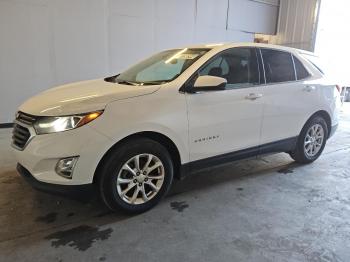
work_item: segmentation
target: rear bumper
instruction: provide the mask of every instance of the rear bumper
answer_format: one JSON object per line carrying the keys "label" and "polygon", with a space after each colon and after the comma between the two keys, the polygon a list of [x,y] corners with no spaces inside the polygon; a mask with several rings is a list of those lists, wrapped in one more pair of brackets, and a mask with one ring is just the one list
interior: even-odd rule
{"label": "rear bumper", "polygon": [[84,196],[86,195],[93,196],[95,193],[95,188],[93,184],[77,185],[62,185],[46,183],[38,180],[25,168],[20,164],[17,164],[17,172],[34,188],[40,191],[42,191],[48,193],[56,194],[65,196],[78,197]]}

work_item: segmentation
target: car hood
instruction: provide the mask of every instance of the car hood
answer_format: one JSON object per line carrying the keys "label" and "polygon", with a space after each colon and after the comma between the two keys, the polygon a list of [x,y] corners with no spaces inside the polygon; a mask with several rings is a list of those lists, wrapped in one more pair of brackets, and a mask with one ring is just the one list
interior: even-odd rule
{"label": "car hood", "polygon": [[115,83],[107,82],[102,79],[94,80],[73,83],[53,88],[43,92],[29,99],[19,107],[19,111],[38,116],[50,116],[69,115],[95,111],[104,109],[107,104],[114,101],[150,94],[157,91],[160,87],[159,85],[155,86],[140,86],[124,85]]}

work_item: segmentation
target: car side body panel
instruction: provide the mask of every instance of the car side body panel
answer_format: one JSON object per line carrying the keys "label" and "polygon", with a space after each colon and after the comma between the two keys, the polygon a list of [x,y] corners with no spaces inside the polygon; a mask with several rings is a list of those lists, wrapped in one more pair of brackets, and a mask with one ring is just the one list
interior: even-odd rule
{"label": "car side body panel", "polygon": [[187,108],[185,95],[181,93],[174,87],[163,87],[158,91],[152,95],[141,96],[114,102],[107,105],[105,112],[101,118],[91,123],[91,127],[111,139],[112,142],[111,147],[118,142],[128,136],[142,132],[152,132],[159,133],[169,138],[176,146],[180,155],[181,163],[185,163],[189,161],[188,135],[188,127]]}
{"label": "car side body panel", "polygon": [[213,92],[206,92],[194,94],[187,94],[189,125],[189,138],[190,160],[194,161],[245,149],[260,145],[260,135],[261,123],[263,116],[263,105],[260,99],[254,101],[247,98],[249,94],[261,92],[259,87],[251,87],[249,88],[235,89]]}

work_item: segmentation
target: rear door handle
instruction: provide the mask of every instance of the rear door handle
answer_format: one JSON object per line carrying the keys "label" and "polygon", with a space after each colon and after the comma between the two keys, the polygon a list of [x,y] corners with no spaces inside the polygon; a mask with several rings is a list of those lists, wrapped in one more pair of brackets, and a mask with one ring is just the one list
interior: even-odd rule
{"label": "rear door handle", "polygon": [[264,95],[261,94],[251,93],[245,97],[246,99],[251,100],[255,100],[260,98]]}
{"label": "rear door handle", "polygon": [[302,90],[306,92],[311,92],[315,90],[317,88],[314,86],[307,86]]}

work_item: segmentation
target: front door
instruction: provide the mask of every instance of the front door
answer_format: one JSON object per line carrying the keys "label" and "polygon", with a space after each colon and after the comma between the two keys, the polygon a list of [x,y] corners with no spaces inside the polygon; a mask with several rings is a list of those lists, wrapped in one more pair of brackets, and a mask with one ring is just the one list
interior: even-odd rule
{"label": "front door", "polygon": [[211,75],[226,78],[227,82],[226,90],[218,91],[212,91],[190,94],[186,94],[188,107],[189,131],[190,161],[194,161],[259,146],[262,120],[263,108],[260,83],[263,79],[259,69],[257,57],[257,52],[255,48],[233,48],[217,55],[212,59],[198,71],[198,75]]}

